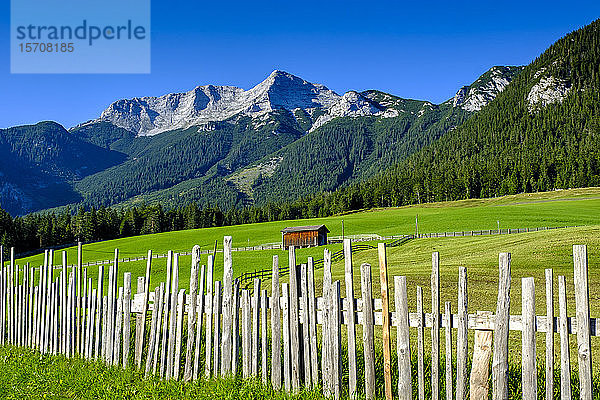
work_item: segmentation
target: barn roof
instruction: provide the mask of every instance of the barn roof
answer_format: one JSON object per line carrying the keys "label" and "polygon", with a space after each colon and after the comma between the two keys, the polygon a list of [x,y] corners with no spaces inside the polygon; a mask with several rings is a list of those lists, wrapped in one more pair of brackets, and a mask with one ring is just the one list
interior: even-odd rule
{"label": "barn roof", "polygon": [[317,231],[323,229],[327,232],[330,232],[325,225],[321,224],[323,225],[302,226],[292,227],[287,227],[281,230],[281,232],[286,233],[298,232],[309,231]]}

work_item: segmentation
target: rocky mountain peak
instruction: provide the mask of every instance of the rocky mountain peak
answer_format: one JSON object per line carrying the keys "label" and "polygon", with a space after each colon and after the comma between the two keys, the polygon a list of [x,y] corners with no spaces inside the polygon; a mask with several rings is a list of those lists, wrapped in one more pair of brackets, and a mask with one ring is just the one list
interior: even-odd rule
{"label": "rocky mountain peak", "polygon": [[[276,110],[305,110],[312,116],[315,110],[320,110],[319,117],[312,121],[311,131],[338,117],[350,117],[369,116],[394,117],[405,111],[402,99],[379,92],[368,92],[361,93],[350,91],[341,96],[321,84],[309,82],[290,73],[280,70],[274,70],[267,78],[248,90],[232,86],[221,86],[211,85],[199,86],[187,92],[179,93],[172,93],[156,97],[144,97],[119,100],[113,103],[103,112],[99,118],[88,123],[107,122],[141,136],[153,135],[176,129],[183,129],[193,126],[203,126],[241,115],[264,120],[266,115]],[[496,97],[520,71],[522,67],[493,67],[471,85],[462,87],[452,100],[452,105],[468,111],[478,111]]]}
{"label": "rocky mountain peak", "polygon": [[199,86],[189,92],[168,94],[157,97],[147,97],[119,100],[113,103],[103,112],[99,118],[89,123],[109,122],[117,126],[131,131],[139,135],[154,135],[165,131],[224,120],[240,114],[256,117],[277,109],[308,109],[329,107],[341,97],[323,85],[310,83],[296,76],[281,70],[275,70],[263,81],[251,89],[247,90],[232,86],[217,86],[213,85]]}
{"label": "rocky mountain peak", "polygon": [[457,92],[452,101],[453,107],[460,107],[467,111],[478,111],[491,102],[499,93],[503,91],[514,78],[524,67],[519,66],[494,66],[469,86],[463,86]]}

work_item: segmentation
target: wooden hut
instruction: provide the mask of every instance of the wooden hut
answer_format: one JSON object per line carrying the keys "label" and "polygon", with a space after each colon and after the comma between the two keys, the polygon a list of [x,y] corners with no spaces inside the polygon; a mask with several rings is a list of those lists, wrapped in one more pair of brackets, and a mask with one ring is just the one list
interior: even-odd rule
{"label": "wooden hut", "polygon": [[327,244],[327,234],[329,231],[325,225],[315,225],[313,226],[307,226],[287,227],[282,230],[282,243],[283,249],[288,249],[290,245],[298,248],[316,246],[324,245]]}

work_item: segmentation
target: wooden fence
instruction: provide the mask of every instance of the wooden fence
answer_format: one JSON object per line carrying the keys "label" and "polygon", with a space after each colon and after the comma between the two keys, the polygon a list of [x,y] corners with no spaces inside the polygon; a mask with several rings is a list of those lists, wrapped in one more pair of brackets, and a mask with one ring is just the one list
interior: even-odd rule
{"label": "wooden fence", "polygon": [[[558,317],[554,309],[554,277],[551,269],[546,270],[546,314],[536,315],[533,278],[522,278],[522,315],[510,315],[511,261],[509,252],[499,254],[499,282],[496,312],[468,312],[467,269],[458,268],[457,312],[453,314],[451,302],[440,302],[439,253],[432,254],[431,293],[431,313],[423,310],[423,288],[417,287],[416,312],[410,312],[406,277],[396,276],[388,282],[385,242],[378,245],[378,267],[381,290],[380,298],[373,298],[371,264],[353,265],[351,240],[344,240],[344,299],[341,281],[332,281],[330,251],[324,250],[322,295],[318,298],[315,287],[315,262],[310,258],[298,265],[293,247],[288,254],[289,282],[280,283],[279,257],[273,256],[270,297],[260,278],[255,278],[253,291],[242,289],[233,274],[231,237],[224,237],[224,270],[222,280],[215,280],[213,255],[209,255],[203,266],[198,245],[193,248],[191,267],[180,268],[178,254],[169,252],[166,281],[151,286],[152,253],[148,253],[146,275],[137,279],[137,293],[132,295],[132,274],[124,272],[123,287],[118,287],[118,250],[108,271],[98,266],[96,286],[83,265],[80,246],[77,265],[69,268],[63,251],[63,266],[52,266],[52,252],[46,252],[46,263],[40,268],[16,265],[13,250],[10,263],[2,268],[0,276],[0,343],[32,347],[42,352],[102,360],[108,364],[144,368],[145,374],[187,381],[201,377],[237,375],[259,378],[276,389],[294,392],[305,386],[322,388],[324,394],[337,398],[364,394],[369,400],[375,396],[375,326],[381,326],[385,390],[386,398],[411,399],[414,383],[420,400],[425,398],[425,328],[431,331],[431,398],[440,398],[440,369],[445,368],[447,399],[465,399],[468,391],[471,399],[487,398],[490,357],[492,361],[492,393],[494,399],[508,399],[509,330],[522,331],[522,399],[537,399],[537,371],[536,332],[545,332],[546,379],[545,388],[548,399],[552,398],[555,353],[554,334],[560,335],[561,398],[570,398],[571,363],[569,357],[570,334],[576,334],[581,399],[592,399],[591,336],[599,336],[598,319],[590,318],[587,259],[586,246],[573,246],[576,317],[568,317],[564,276],[558,276]],[[189,293],[178,284],[182,268],[190,275]],[[445,365],[440,365],[441,329],[446,343]],[[357,341],[362,341],[364,365],[357,366]],[[412,381],[411,356],[417,354],[417,381]],[[468,349],[468,330],[476,331],[472,352]],[[396,365],[392,365],[392,328],[395,332]],[[354,293],[355,272],[360,274],[360,295]],[[391,311],[389,290],[393,283],[395,311]],[[364,370],[364,384],[358,385],[357,369]],[[397,369],[397,387],[392,387],[392,369]],[[410,330],[417,330],[417,343],[411,343]],[[471,375],[467,377],[469,353],[472,357]],[[341,366],[342,352],[347,352],[347,365]],[[356,337],[360,325],[363,338]]]}

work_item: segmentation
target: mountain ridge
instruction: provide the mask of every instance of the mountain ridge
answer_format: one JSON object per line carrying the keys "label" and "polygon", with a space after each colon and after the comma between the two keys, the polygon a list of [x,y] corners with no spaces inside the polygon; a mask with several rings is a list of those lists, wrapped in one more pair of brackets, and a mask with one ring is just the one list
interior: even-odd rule
{"label": "mountain ridge", "polygon": [[[97,160],[98,166],[88,165],[85,173],[75,173],[62,164],[62,174],[51,178],[62,187],[60,201],[47,201],[46,207],[36,200],[36,184],[21,185],[16,179],[5,182],[4,190],[0,185],[0,201],[10,212],[19,214],[62,205],[108,206],[133,201],[165,202],[171,206],[190,201],[217,204],[225,208],[268,202],[276,198],[291,198],[324,190],[330,190],[368,177],[401,160],[460,124],[472,113],[447,102],[437,105],[427,101],[406,99],[376,90],[350,91],[340,95],[318,83],[312,83],[284,71],[275,70],[264,80],[249,90],[226,86],[203,85],[186,92],[114,101],[97,119],[74,126],[67,132],[81,147],[84,142],[94,154],[104,152],[109,164]],[[48,154],[39,165],[29,165],[34,170],[52,166],[54,162]],[[60,152],[70,154],[72,145],[64,141]],[[20,152],[25,149],[12,148],[6,150]],[[23,129],[36,131],[35,125]],[[278,188],[269,193],[269,186]],[[45,180],[39,175],[37,182]]]}
{"label": "mountain ridge", "polygon": [[220,86],[210,85],[198,86],[190,91],[182,93],[171,93],[156,97],[147,97],[119,100],[111,104],[99,118],[88,123],[108,122],[131,131],[140,136],[157,134],[170,130],[179,129],[208,122],[223,121],[238,114],[259,117],[264,114],[279,109],[293,110],[298,109],[308,110],[330,106],[341,97],[321,84],[314,84],[281,70],[275,70],[265,80],[248,90],[232,86]]}
{"label": "mountain ridge", "polygon": [[[309,115],[312,123],[309,130],[314,130],[337,117],[353,117],[375,115],[388,118],[397,116],[401,110],[376,103],[373,99],[365,98],[363,93],[352,90],[340,95],[321,84],[309,82],[297,76],[281,70],[274,70],[266,79],[250,89],[246,90],[233,86],[224,86],[208,85],[198,86],[188,92],[170,93],[159,96],[136,97],[131,99],[121,99],[111,103],[98,118],[87,122],[77,127],[107,122],[132,132],[139,136],[150,136],[171,130],[199,126],[213,122],[221,122],[238,115],[260,118],[272,111],[284,109],[290,111],[301,110]],[[461,102],[457,102],[458,92],[454,99],[453,107],[460,106],[467,111],[478,111],[502,91],[521,67],[501,67],[495,66],[472,84],[459,89],[470,89]],[[490,83],[487,88],[476,84],[484,78]],[[323,111],[317,116],[312,116],[318,108]],[[471,102],[470,97],[479,97]]]}

